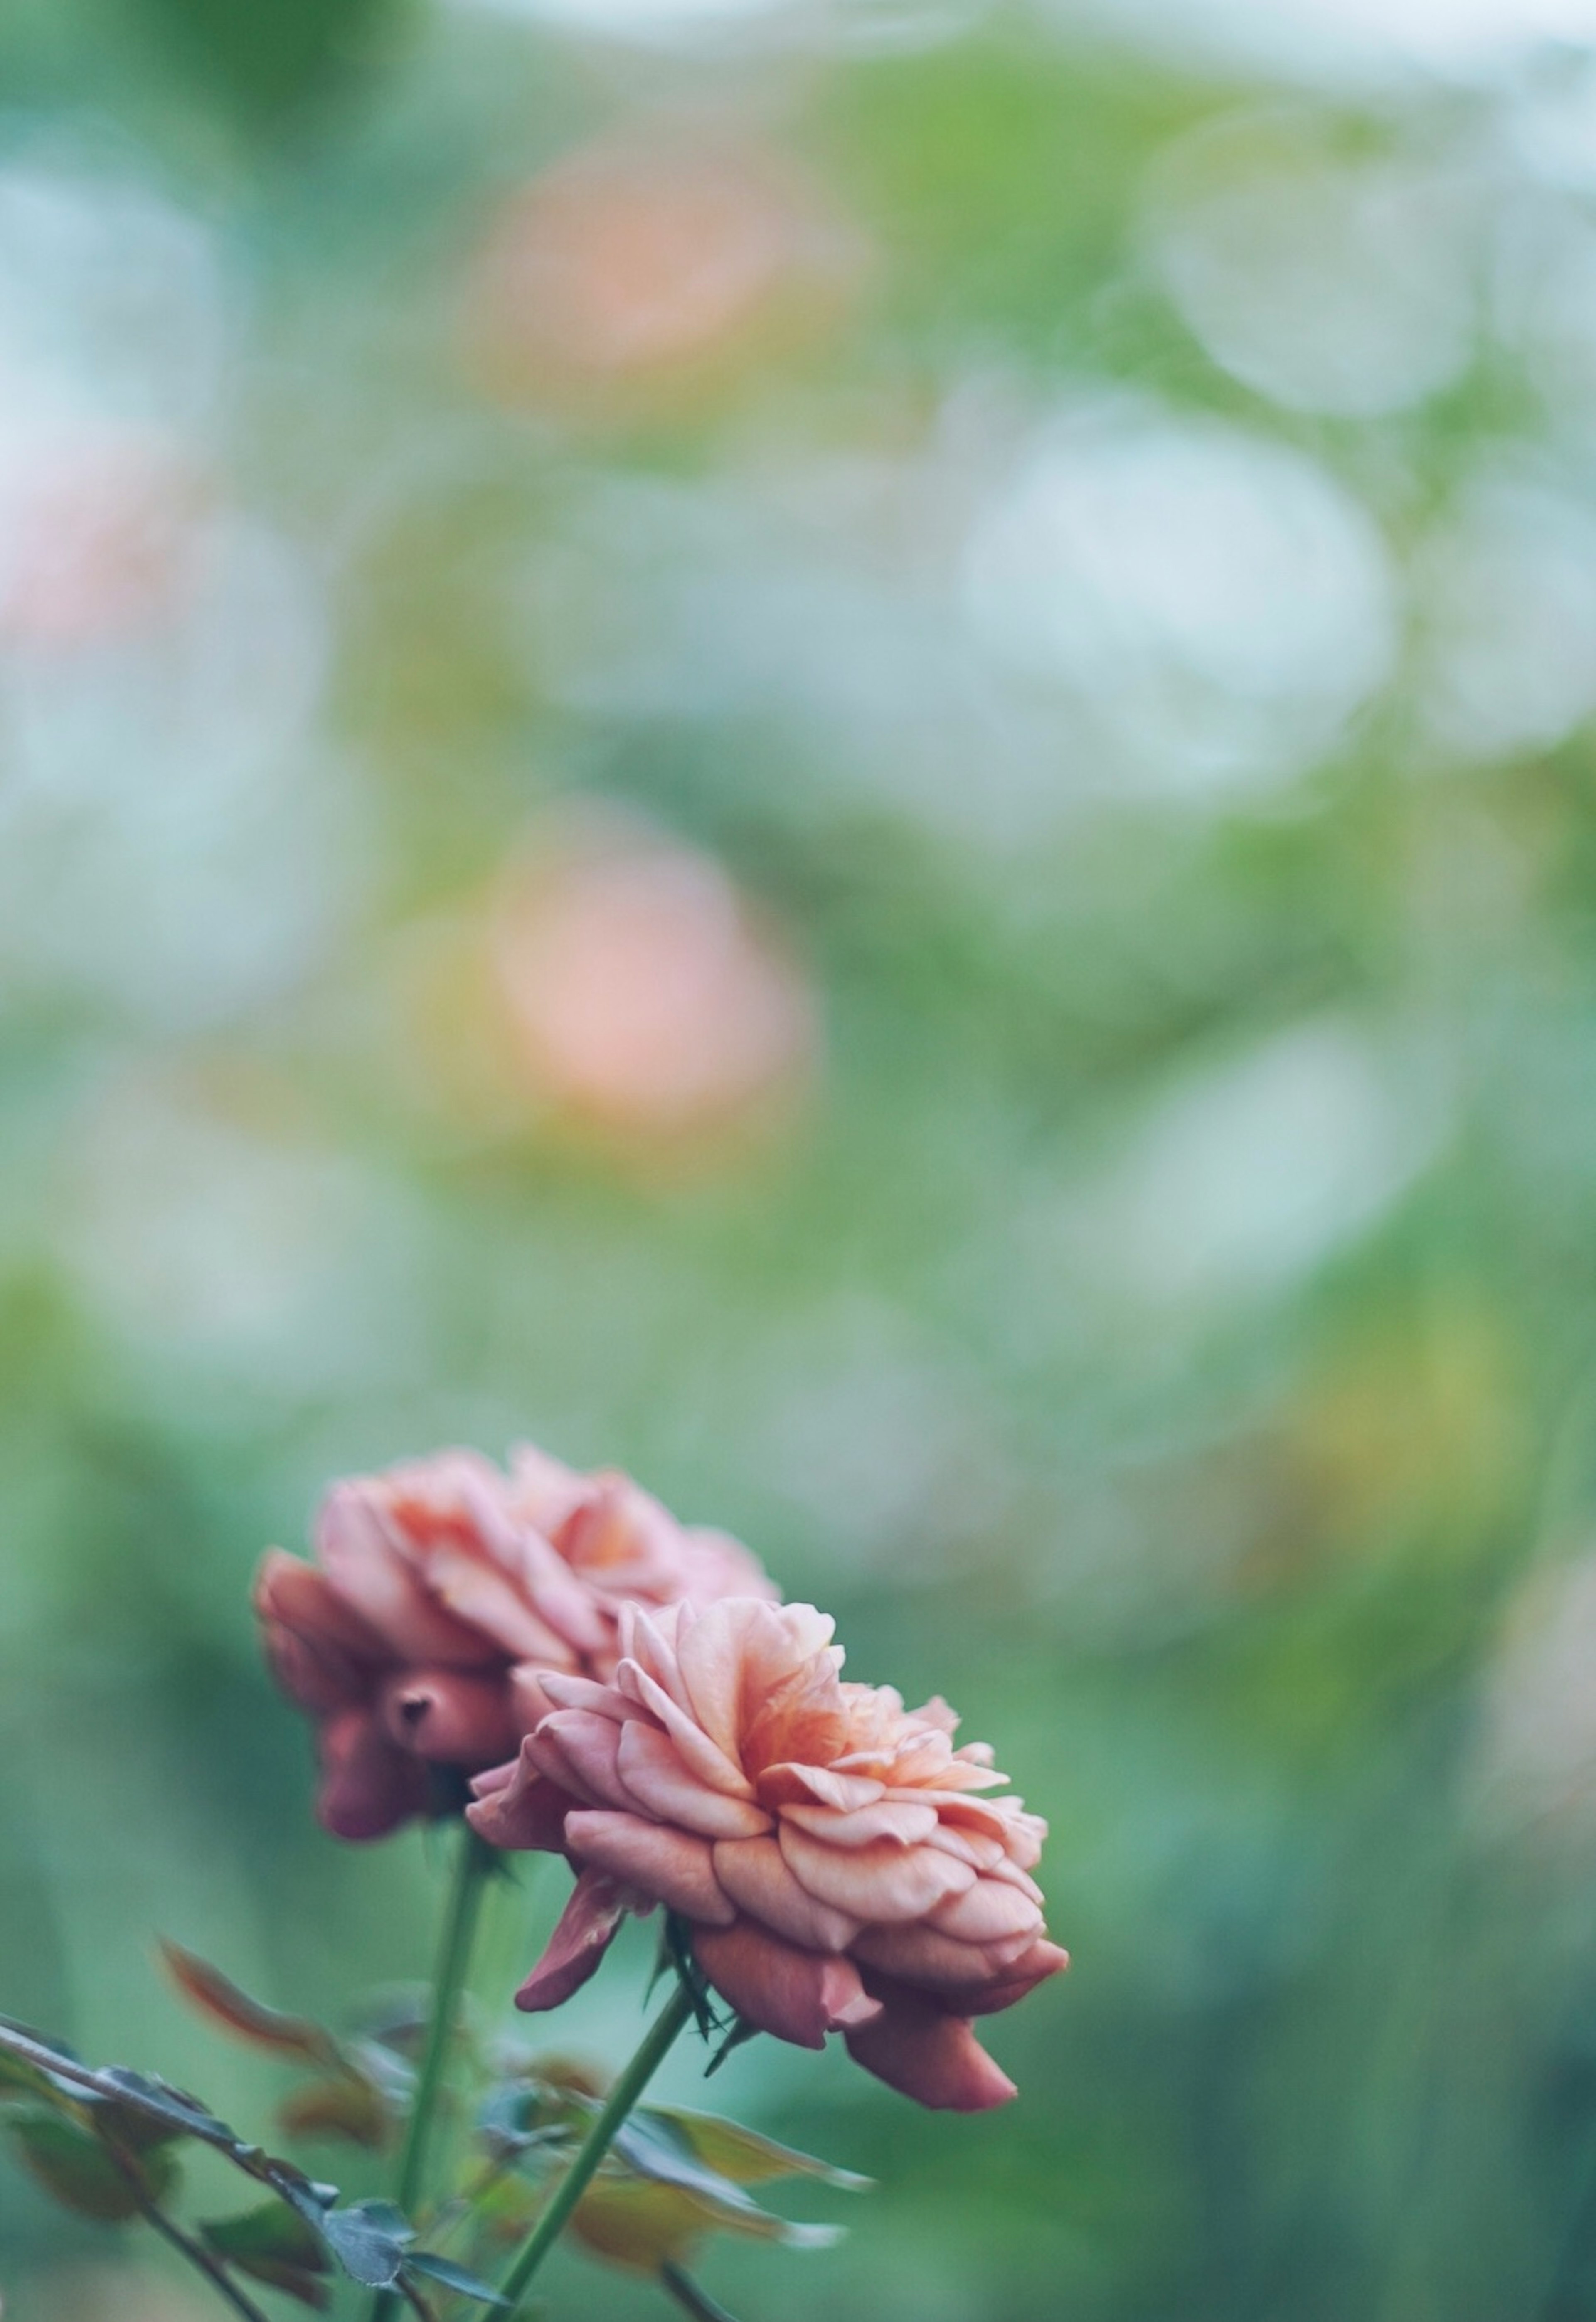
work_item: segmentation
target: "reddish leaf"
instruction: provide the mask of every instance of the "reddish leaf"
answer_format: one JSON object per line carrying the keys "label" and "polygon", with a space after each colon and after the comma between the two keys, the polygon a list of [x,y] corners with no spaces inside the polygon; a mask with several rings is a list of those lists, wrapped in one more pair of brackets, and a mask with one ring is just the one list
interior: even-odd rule
{"label": "reddish leaf", "polygon": [[195,1954],[170,1942],[162,1941],[160,1948],[165,1965],[185,1997],[196,2009],[250,2043],[324,2065],[337,2065],[342,2061],[340,2044],[331,2033],[311,2020],[278,2011],[252,1999],[216,1969]]}

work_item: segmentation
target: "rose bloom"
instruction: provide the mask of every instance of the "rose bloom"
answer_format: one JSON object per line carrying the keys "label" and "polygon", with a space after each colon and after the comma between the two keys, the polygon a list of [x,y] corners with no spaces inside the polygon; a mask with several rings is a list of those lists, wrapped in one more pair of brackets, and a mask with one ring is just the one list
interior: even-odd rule
{"label": "rose bloom", "polygon": [[956,1719],[941,1700],[909,1712],[893,1689],[843,1682],[832,1623],[811,1607],[729,1597],[707,1606],[623,1614],[622,1655],[609,1681],[551,1673],[543,1688],[556,1707],[523,1742],[517,1759],[479,1779],[470,1821],[496,1846],[563,1849],[579,1868],[578,1884],[547,1950],[516,1999],[530,2011],[556,2006],[592,1973],[624,1914],[664,1905],[689,1924],[694,1958],[708,1981],[749,2024],[816,2049],[838,2029],[857,2061],[924,2105],[974,2111],[1008,2100],[1015,2087],[975,2040],[971,2018],[1011,2006],[1067,1960],[1044,1935],[1041,1893],[1031,1877],[1046,1826],[1014,1798],[984,1795],[1004,1785],[984,1744],[953,1745]]}
{"label": "rose bloom", "polygon": [[551,1707],[543,1686],[551,1671],[604,1678],[616,1667],[619,1610],[629,1600],[663,1607],[687,1596],[704,1603],[728,1593],[775,1593],[752,1556],[725,1533],[679,1525],[661,1504],[620,1473],[579,1474],[529,1446],[514,1452],[508,1475],[475,1452],[453,1449],[333,1486],[316,1514],[314,1564],[274,1550],[262,1561],[255,1599],[269,1661],[281,1687],[317,1721],[321,1778],[317,1811],[325,1828],[346,1840],[378,1838],[421,1811],[441,1792],[433,1769],[453,1769],[454,1783],[504,1759]]}

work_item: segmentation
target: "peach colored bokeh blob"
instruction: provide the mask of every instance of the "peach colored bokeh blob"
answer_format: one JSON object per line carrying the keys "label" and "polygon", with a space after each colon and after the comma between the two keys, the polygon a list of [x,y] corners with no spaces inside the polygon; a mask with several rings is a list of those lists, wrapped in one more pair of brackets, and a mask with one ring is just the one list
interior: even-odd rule
{"label": "peach colored bokeh blob", "polygon": [[769,153],[743,145],[670,139],[632,144],[605,139],[560,160],[503,205],[470,274],[464,326],[470,364],[489,391],[507,400],[553,401],[588,416],[620,416],[679,392],[689,398],[771,352],[789,353],[835,317],[860,271],[860,243],[795,169]]}

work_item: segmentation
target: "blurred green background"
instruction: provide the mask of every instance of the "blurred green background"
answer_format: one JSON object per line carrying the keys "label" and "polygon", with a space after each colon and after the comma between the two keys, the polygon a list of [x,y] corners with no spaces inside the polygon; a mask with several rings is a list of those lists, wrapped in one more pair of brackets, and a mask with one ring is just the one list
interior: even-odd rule
{"label": "blurred green background", "polygon": [[[150,1958],[167,1932],[279,2004],[335,2012],[369,1983],[424,1971],[442,1866],[423,1838],[342,1851],[311,1824],[306,1733],[257,1666],[246,1584],[263,1544],[298,1544],[324,1479],[453,1440],[628,1466],[686,1517],[725,1523],[838,1620],[854,1676],[947,1695],[1051,1824],[1049,1915],[1075,1966],[990,2034],[1022,2098],[984,2120],[922,2116],[847,2064],[759,2043],[716,2082],[727,2109],[880,2180],[832,2254],[717,2250],[703,2278],[750,2322],[1582,2322],[1596,2304],[1596,22],[1585,0],[10,0],[0,24],[0,2007],[108,2058],[156,2067],[263,2130],[278,2080],[181,2016]],[[145,2248],[60,2219],[0,2164],[0,2290],[8,2322],[187,2322],[197,2296]],[[554,2034],[616,2061],[634,2039],[642,1933]],[[477,1989],[497,2009],[560,1899],[554,1872],[498,1904]],[[658,2295],[570,2258],[549,2274],[555,2314],[663,2312]]]}

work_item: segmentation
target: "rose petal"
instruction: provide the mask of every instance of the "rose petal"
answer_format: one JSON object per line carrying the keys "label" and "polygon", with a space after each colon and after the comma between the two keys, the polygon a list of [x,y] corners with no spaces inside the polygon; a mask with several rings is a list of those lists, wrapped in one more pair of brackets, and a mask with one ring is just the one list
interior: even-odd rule
{"label": "rose petal", "polygon": [[[676,1757],[687,1774],[704,1786],[734,1798],[752,1799],[752,1786],[742,1770],[716,1748],[657,1681],[635,1661],[623,1658],[616,1669],[616,1688],[630,1696],[636,1705],[652,1712],[673,1744]],[[648,1731],[634,1716],[628,1723],[628,1731]]]}
{"label": "rose petal", "polygon": [[715,1873],[723,1889],[744,1912],[782,1937],[809,1951],[842,1953],[860,1930],[860,1921],[816,1900],[796,1879],[773,1835],[718,1842],[714,1848]]}
{"label": "rose petal", "polygon": [[617,1725],[634,1714],[634,1705],[626,1696],[611,1685],[597,1683],[590,1678],[561,1671],[549,1670],[541,1673],[543,1688],[551,1704],[559,1708],[582,1709],[607,1717]]}
{"label": "rose petal", "polygon": [[528,1761],[590,1806],[629,1809],[634,1804],[617,1765],[624,1729],[590,1712],[562,1709],[545,1718],[523,1747]]}
{"label": "rose petal", "polygon": [[359,1659],[379,1663],[388,1654],[381,1636],[333,1586],[324,1572],[279,1549],[267,1552],[257,1571],[253,1593],[254,1608],[262,1621],[278,1623],[308,1639],[342,1649]]}
{"label": "rose petal", "polygon": [[990,2108],[1010,2100],[1017,2092],[1015,2085],[979,2044],[968,2018],[948,2015],[914,1994],[884,1986],[885,2006],[874,2022],[847,2033],[846,2044],[855,2061],[889,2085],[925,2107],[970,2112]]}
{"label": "rose petal", "polygon": [[829,1768],[786,1761],[766,1767],[757,1778],[756,1787],[761,1802],[772,1807],[789,1805],[823,1807],[846,1813],[874,1804],[882,1797],[884,1786],[877,1778],[837,1774]]}
{"label": "rose petal", "polygon": [[569,1815],[565,1826],[566,1843],[575,1855],[669,1907],[701,1923],[728,1926],[736,1914],[719,1883],[709,1842],[628,1814],[582,1810]]}
{"label": "rose petal", "polygon": [[923,1845],[906,1848],[891,1839],[856,1848],[830,1847],[792,1824],[785,1815],[778,1828],[782,1851],[799,1882],[819,1900],[851,1914],[867,1924],[915,1922],[945,1897],[972,1886],[976,1874],[971,1867],[941,1851]]}
{"label": "rose petal", "polygon": [[577,1803],[570,1792],[542,1774],[529,1758],[524,1742],[519,1760],[477,1778],[472,1786],[478,1801],[466,1808],[466,1818],[486,1842],[506,1851],[562,1851],[564,1818]]}
{"label": "rose petal", "polygon": [[1001,1841],[967,1829],[957,1828],[939,1819],[936,1828],[926,1842],[983,1871],[993,1870],[1006,1860]]}
{"label": "rose petal", "polygon": [[935,1906],[928,1915],[928,1924],[962,1943],[983,1944],[1024,1933],[1034,1936],[1043,1924],[1039,1906],[1017,1888],[999,1878],[981,1877],[971,1888]]}
{"label": "rose petal", "polygon": [[938,1819],[935,1808],[896,1800],[882,1799],[841,1815],[823,1807],[798,1805],[782,1807],[781,1818],[831,1846],[856,1849],[882,1844],[904,1848],[929,1840],[938,1830]]}
{"label": "rose petal", "polygon": [[621,1803],[636,1805],[656,1818],[711,1838],[756,1835],[771,1827],[771,1816],[748,1797],[731,1796],[698,1779],[684,1765],[670,1741],[651,1725],[633,1721],[620,1729],[617,1766],[627,1796]]}
{"label": "rose petal", "polygon": [[694,1719],[725,1756],[738,1763],[744,1729],[757,1721],[748,1714],[784,1693],[793,1681],[809,1677],[833,1635],[835,1623],[808,1605],[779,1607],[755,1597],[733,1597],[707,1604],[690,1623],[678,1625],[677,1660]]}
{"label": "rose petal", "polygon": [[978,1993],[961,1997],[961,2006],[975,2016],[999,2012],[1016,2004],[1044,1979],[1065,1970],[1069,1964],[1069,1952],[1042,1936],[1004,1971],[1001,1979],[981,1988]]}
{"label": "rose petal", "polygon": [[962,2005],[965,1989],[1004,1978],[1035,1939],[1031,1929],[1010,1938],[997,1938],[985,1943],[965,1943],[924,1923],[911,1925],[871,1925],[854,1942],[853,1953],[861,1960],[908,1984],[958,1991]]}
{"label": "rose petal", "polygon": [[339,1646],[268,1622],[262,1627],[262,1646],[274,1679],[283,1692],[300,1707],[319,1717],[340,1709],[368,1705],[373,1679],[372,1666],[360,1664]]}
{"label": "rose petal", "polygon": [[380,1711],[390,1739],[431,1762],[479,1769],[499,1761],[515,1748],[520,1736],[504,1680],[456,1670],[425,1670],[412,1678],[391,1679],[380,1696]]}
{"label": "rose petal", "polygon": [[570,1639],[542,1614],[546,1604],[528,1600],[539,1592],[519,1590],[511,1577],[479,1556],[454,1549],[434,1552],[427,1564],[426,1583],[439,1603],[498,1645],[506,1655],[556,1667],[569,1666],[575,1658]]}
{"label": "rose petal", "polygon": [[869,1997],[851,1960],[824,1956],[790,1945],[741,1917],[729,1929],[696,1929],[693,1940],[694,1956],[713,1986],[743,2018],[779,2037],[805,2047],[821,2048],[827,2031],[866,2024],[879,2013],[880,2004]]}
{"label": "rose petal", "polygon": [[390,1536],[371,1485],[349,1481],[334,1486],[323,1502],[317,1522],[317,1544],[322,1564],[337,1590],[378,1633],[396,1657],[406,1661],[464,1667],[484,1666],[497,1657],[492,1641],[444,1611],[429,1596],[403,1552]]}
{"label": "rose petal", "polygon": [[585,1983],[597,1969],[628,1906],[618,1884],[598,1870],[584,1870],[540,1960],[516,1994],[515,2005],[524,2012],[543,2012],[562,2003]]}
{"label": "rose petal", "polygon": [[320,1822],[334,1837],[357,1842],[380,1838],[424,1807],[427,1793],[425,1769],[420,1760],[391,1742],[372,1713],[357,1708],[333,1715],[321,1727],[318,1738],[321,1779],[315,1807]]}

